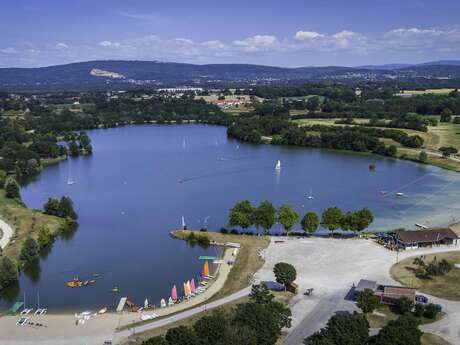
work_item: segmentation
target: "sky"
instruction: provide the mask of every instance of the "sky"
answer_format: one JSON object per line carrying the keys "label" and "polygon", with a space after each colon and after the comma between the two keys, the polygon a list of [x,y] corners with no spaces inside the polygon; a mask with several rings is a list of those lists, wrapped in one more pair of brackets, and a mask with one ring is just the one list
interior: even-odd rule
{"label": "sky", "polygon": [[92,60],[150,60],[204,64],[209,63],[245,63],[292,67],[333,65],[354,66],[371,64],[416,63],[438,60],[460,60],[460,0],[235,0],[226,2],[215,0],[14,0],[0,0],[0,67],[36,67]]}

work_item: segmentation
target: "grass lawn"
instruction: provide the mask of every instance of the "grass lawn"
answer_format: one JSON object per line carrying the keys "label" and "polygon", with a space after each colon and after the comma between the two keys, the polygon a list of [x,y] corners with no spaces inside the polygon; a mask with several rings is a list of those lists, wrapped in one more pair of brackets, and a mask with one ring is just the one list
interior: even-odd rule
{"label": "grass lawn", "polygon": [[[420,279],[416,277],[414,271],[416,267],[413,263],[414,256],[401,261],[393,266],[390,271],[393,278],[405,286],[410,286],[415,288],[421,292],[429,294],[437,297],[456,301],[460,301],[460,269],[454,268],[447,274],[443,276],[437,276],[430,279]],[[439,260],[445,259],[453,264],[460,263],[460,251],[454,252],[426,255],[425,263],[433,260],[434,256]]]}
{"label": "grass lawn", "polygon": [[[259,256],[258,252],[268,246],[270,242],[269,236],[257,236],[239,235],[223,234],[215,232],[207,232],[206,234],[210,240],[219,243],[233,242],[241,245],[236,261],[228,276],[224,286],[219,292],[209,299],[211,301],[225,296],[249,286],[254,273],[262,267],[264,260]],[[184,236],[184,234],[188,235],[190,231],[177,233],[177,236]],[[198,234],[202,234],[204,233],[196,232]]]}
{"label": "grass lawn", "polygon": [[428,333],[424,333],[421,339],[421,345],[451,345],[450,343],[446,341],[442,338],[436,335]]}
{"label": "grass lawn", "polygon": [[[384,305],[380,305],[378,309],[371,314],[365,315],[368,321],[371,328],[381,328],[386,325],[387,321],[396,320],[400,315],[391,310],[390,306]],[[423,317],[419,319],[421,324],[427,324],[435,322],[441,319],[443,316],[441,313],[435,320],[429,319]]]}
{"label": "grass lawn", "polygon": [[47,228],[54,233],[58,233],[63,225],[65,224],[65,220],[60,218],[43,214],[41,211],[26,208],[17,202],[13,200],[6,198],[4,190],[0,190],[0,217],[12,227],[15,232],[10,243],[6,247],[4,250],[4,255],[18,259],[22,243],[29,235],[37,239],[40,229]]}

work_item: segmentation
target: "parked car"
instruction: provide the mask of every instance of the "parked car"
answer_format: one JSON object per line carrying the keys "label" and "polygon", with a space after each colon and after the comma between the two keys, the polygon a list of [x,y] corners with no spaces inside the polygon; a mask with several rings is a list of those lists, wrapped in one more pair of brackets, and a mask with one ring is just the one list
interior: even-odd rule
{"label": "parked car", "polygon": [[422,295],[416,295],[415,299],[417,303],[421,303],[425,304],[428,303],[428,298],[426,296]]}

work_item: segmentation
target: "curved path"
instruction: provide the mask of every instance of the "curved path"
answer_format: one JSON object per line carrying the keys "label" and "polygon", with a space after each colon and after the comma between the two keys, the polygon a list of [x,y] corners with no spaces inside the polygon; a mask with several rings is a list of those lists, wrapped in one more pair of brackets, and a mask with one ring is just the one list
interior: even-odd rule
{"label": "curved path", "polygon": [[10,240],[13,235],[13,231],[10,225],[8,224],[4,221],[0,219],[0,227],[2,234],[1,238],[0,239],[0,248],[3,249],[6,247]]}

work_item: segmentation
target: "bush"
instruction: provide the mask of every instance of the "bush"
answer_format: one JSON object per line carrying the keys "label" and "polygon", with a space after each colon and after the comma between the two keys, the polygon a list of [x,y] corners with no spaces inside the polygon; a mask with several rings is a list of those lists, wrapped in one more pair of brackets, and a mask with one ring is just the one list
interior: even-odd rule
{"label": "bush", "polygon": [[425,306],[423,304],[419,304],[417,303],[414,308],[414,313],[413,311],[414,316],[418,317],[422,317],[425,311]]}
{"label": "bush", "polygon": [[360,309],[366,314],[371,313],[378,307],[379,303],[379,297],[375,295],[373,291],[369,289],[365,289],[364,291],[359,293],[357,297],[357,304]]}
{"label": "bush", "polygon": [[54,236],[48,228],[42,228],[44,229],[40,230],[37,240],[38,245],[40,249],[44,248],[52,244],[54,240]]}
{"label": "bush", "polygon": [[240,232],[236,229],[233,229],[229,232],[234,235],[238,235],[239,233]]}
{"label": "bush", "polygon": [[13,283],[16,282],[19,276],[19,272],[18,267],[15,261],[7,257],[3,257],[1,258],[0,259],[0,290],[7,287]]}
{"label": "bush", "polygon": [[210,245],[210,240],[208,236],[204,235],[199,235],[201,236],[197,236],[197,241],[199,245],[205,247],[209,247]]}
{"label": "bush", "polygon": [[435,319],[440,312],[442,311],[442,307],[441,306],[436,304],[430,303],[425,306],[423,314],[424,317],[430,319]]}
{"label": "bush", "polygon": [[407,297],[405,296],[401,296],[397,301],[395,306],[398,313],[403,315],[407,313],[410,313],[414,307],[414,303]]}
{"label": "bush", "polygon": [[11,177],[9,177],[8,179],[7,177],[4,187],[5,191],[5,195],[7,198],[16,199],[20,199],[20,189],[19,185],[15,179]]}
{"label": "bush", "polygon": [[29,264],[29,263],[38,258],[39,251],[39,247],[37,243],[33,238],[29,237],[24,241],[24,242],[21,249],[20,255],[20,259],[23,263],[25,265]]}
{"label": "bush", "polygon": [[220,233],[224,234],[228,234],[228,229],[224,228],[226,227],[221,227],[220,229]]}

